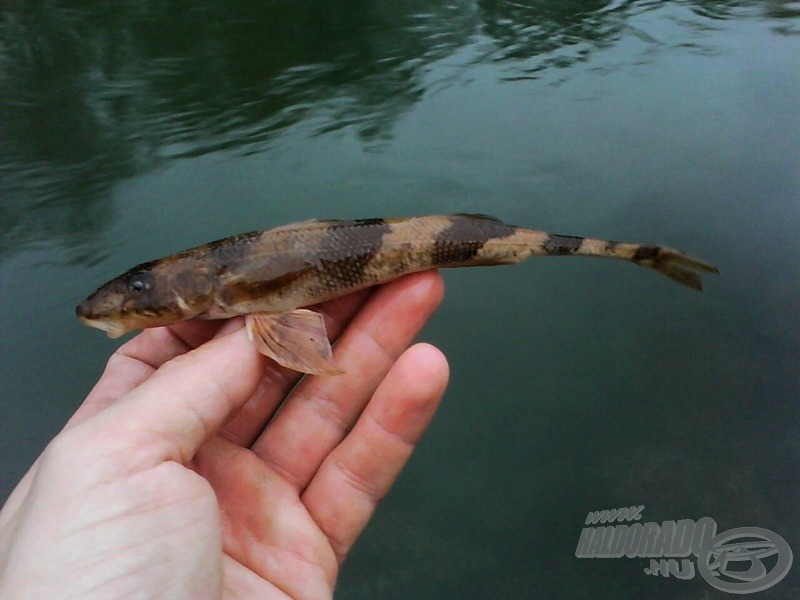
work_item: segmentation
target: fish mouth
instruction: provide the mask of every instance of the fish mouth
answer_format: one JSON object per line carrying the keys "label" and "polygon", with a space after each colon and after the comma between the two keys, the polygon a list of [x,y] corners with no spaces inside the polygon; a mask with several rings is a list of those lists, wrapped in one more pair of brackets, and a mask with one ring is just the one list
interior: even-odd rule
{"label": "fish mouth", "polygon": [[92,319],[78,314],[78,319],[87,326],[95,328],[105,332],[109,338],[114,339],[119,337],[126,333],[126,330],[122,323],[115,321]]}

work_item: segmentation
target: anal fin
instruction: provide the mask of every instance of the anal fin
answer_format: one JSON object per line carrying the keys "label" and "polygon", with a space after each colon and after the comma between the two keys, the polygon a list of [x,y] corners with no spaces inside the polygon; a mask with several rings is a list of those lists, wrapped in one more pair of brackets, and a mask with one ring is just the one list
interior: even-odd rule
{"label": "anal fin", "polygon": [[331,346],[328,338],[323,315],[314,311],[303,309],[299,309],[288,312],[275,314],[255,313],[246,315],[245,320],[248,335],[259,352],[285,367],[304,373],[316,375],[339,375],[343,373],[333,359]]}

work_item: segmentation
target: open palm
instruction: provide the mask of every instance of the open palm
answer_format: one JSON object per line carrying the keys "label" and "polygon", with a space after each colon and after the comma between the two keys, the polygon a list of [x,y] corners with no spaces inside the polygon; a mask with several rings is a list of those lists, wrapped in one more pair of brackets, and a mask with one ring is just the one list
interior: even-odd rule
{"label": "open palm", "polygon": [[447,382],[447,365],[442,355],[430,345],[408,346],[441,300],[442,286],[438,275],[431,272],[405,277],[372,293],[359,293],[322,305],[332,338],[339,338],[334,356],[346,375],[300,379],[254,352],[240,321],[190,322],[144,332],[123,346],[109,361],[105,374],[61,434],[55,438],[12,494],[0,515],[0,591],[2,598],[327,598],[332,595],[339,568],[382,497],[387,493],[435,411]]}

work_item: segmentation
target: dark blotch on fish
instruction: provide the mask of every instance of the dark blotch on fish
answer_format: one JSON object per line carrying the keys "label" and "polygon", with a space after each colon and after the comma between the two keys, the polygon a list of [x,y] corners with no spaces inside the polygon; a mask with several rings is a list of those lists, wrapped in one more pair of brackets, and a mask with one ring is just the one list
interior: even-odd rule
{"label": "dark blotch on fish", "polygon": [[357,284],[363,280],[365,267],[375,256],[383,246],[383,235],[391,231],[391,227],[382,219],[365,219],[354,221],[338,221],[324,234],[319,243],[319,263],[318,274],[328,289],[339,289],[343,285]]}
{"label": "dark blotch on fish", "polygon": [[543,246],[546,252],[553,255],[566,255],[573,254],[581,247],[584,237],[567,236],[556,234],[550,234]]}
{"label": "dark blotch on fish", "polygon": [[655,259],[659,253],[659,248],[654,246],[639,246],[634,253],[631,260],[636,262]]}
{"label": "dark blotch on fish", "polygon": [[432,251],[433,264],[441,266],[464,263],[474,258],[487,241],[494,239],[503,239],[513,234],[517,228],[491,217],[480,215],[456,215],[450,225],[439,233],[435,238]]}

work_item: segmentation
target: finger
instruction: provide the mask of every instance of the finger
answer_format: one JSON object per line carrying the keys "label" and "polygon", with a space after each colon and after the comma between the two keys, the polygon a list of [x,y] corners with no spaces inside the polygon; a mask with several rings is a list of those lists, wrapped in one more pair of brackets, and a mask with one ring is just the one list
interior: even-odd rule
{"label": "finger", "polygon": [[327,536],[340,564],[371,517],[378,503],[388,492],[435,413],[448,381],[448,367],[445,357],[433,346],[421,344],[413,347],[403,354],[376,391],[374,396],[351,432],[324,462],[303,494],[302,499],[315,521]]}
{"label": "finger", "polygon": [[[244,600],[262,598],[279,598],[288,599],[287,591],[275,583],[272,583],[276,580],[265,577],[248,567],[240,561],[225,553],[222,558],[223,570],[223,597],[232,600]],[[318,597],[328,597],[332,595],[329,588],[327,593]],[[300,593],[309,593],[307,589],[300,589]]]}
{"label": "finger", "polygon": [[301,490],[305,487],[324,459],[343,438],[355,422],[377,386],[400,354],[408,347],[441,301],[443,294],[443,284],[438,273],[430,271],[405,277],[379,288],[369,299],[344,333],[334,351],[335,360],[345,370],[345,375],[334,377],[314,377],[304,380],[292,394],[265,431],[253,445],[254,452]]}
{"label": "finger", "polygon": [[[264,428],[282,401],[300,379],[302,374],[280,366],[273,361],[267,361],[264,376],[255,392],[240,410],[235,413],[220,433],[226,438],[237,445],[249,448]],[[364,290],[321,304],[316,308],[326,316],[326,325],[329,336],[332,341],[338,338],[341,332],[360,308],[370,294],[370,290]]]}
{"label": "finger", "polygon": [[119,347],[109,359],[103,374],[98,382],[67,424],[66,428],[71,427],[98,413],[119,398],[139,385],[154,373],[161,365],[210,339],[220,328],[220,322],[195,320],[177,323],[169,327],[147,329]]}
{"label": "finger", "polygon": [[125,457],[145,467],[170,459],[185,465],[201,444],[215,434],[234,411],[239,409],[254,391],[262,375],[263,363],[261,356],[254,352],[245,330],[239,325],[239,329],[228,335],[219,336],[200,347],[167,362],[137,388],[91,419],[72,429],[75,435],[87,435],[87,439],[96,439],[107,447],[94,451],[113,454],[113,450],[135,448],[137,453]]}
{"label": "finger", "polygon": [[[103,375],[98,383],[67,423],[64,429],[68,429],[89,418],[138,385],[153,373],[158,366],[211,338],[218,329],[220,324],[216,322],[189,321],[176,324],[170,328],[166,327],[146,330],[118,348],[109,360]],[[10,495],[0,514],[0,529],[4,528],[26,498],[40,461],[37,459]]]}
{"label": "finger", "polygon": [[10,522],[18,515],[20,510],[25,506],[31,486],[38,470],[41,458],[39,456],[17,485],[7,499],[0,512],[0,548],[6,547],[7,541],[2,537],[9,531],[7,528]]}

